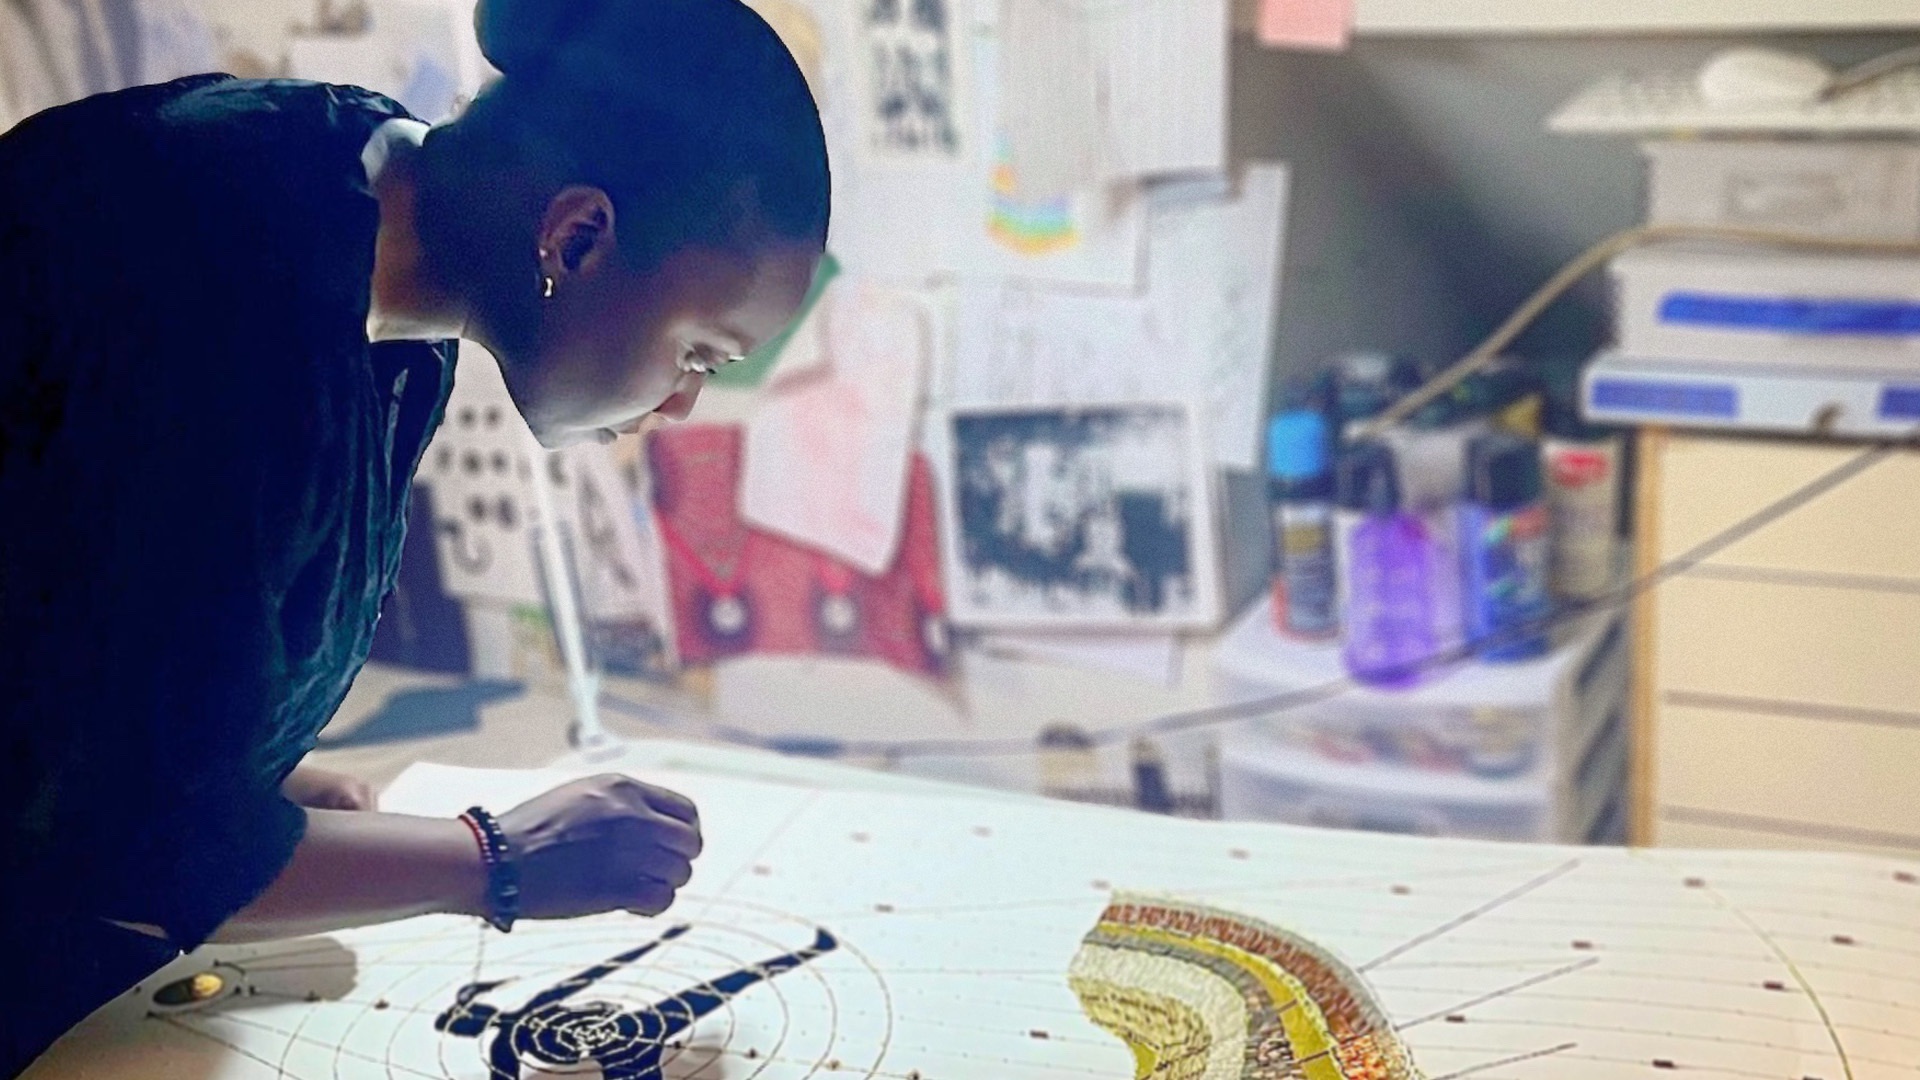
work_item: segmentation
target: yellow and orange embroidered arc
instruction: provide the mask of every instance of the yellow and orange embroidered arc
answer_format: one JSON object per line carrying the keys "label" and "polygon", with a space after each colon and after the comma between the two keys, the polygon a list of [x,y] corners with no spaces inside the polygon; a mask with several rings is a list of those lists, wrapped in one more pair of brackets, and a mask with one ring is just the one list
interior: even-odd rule
{"label": "yellow and orange embroidered arc", "polygon": [[1406,1047],[1360,975],[1324,949],[1290,932],[1229,911],[1173,900],[1117,893],[1096,927],[1086,936],[1071,966],[1069,981],[1090,1020],[1125,1041],[1135,1056],[1137,1080],[1423,1080]]}

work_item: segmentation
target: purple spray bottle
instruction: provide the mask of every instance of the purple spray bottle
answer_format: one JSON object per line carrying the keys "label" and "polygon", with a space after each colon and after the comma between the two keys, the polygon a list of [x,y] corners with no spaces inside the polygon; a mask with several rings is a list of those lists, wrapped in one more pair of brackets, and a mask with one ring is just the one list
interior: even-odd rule
{"label": "purple spray bottle", "polygon": [[1339,459],[1336,518],[1345,666],[1356,679],[1379,687],[1404,687],[1417,683],[1438,648],[1430,576],[1434,568],[1433,542],[1420,518],[1402,509],[1393,450],[1381,442],[1366,439],[1351,446]]}

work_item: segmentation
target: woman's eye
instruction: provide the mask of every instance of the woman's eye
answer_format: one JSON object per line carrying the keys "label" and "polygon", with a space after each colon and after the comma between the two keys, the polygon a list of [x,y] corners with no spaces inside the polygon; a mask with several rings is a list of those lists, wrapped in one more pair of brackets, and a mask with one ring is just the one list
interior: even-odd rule
{"label": "woman's eye", "polygon": [[683,373],[711,376],[727,365],[741,358],[724,353],[708,345],[684,343],[679,366]]}

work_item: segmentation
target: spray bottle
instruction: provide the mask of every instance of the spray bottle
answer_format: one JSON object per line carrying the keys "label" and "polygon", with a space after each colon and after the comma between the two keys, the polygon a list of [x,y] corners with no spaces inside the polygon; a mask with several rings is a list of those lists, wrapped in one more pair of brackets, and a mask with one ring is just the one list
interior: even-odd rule
{"label": "spray bottle", "polygon": [[1333,478],[1330,466],[1331,434],[1327,420],[1319,411],[1296,408],[1273,417],[1268,428],[1269,486],[1275,538],[1274,614],[1281,632],[1305,640],[1325,640],[1338,634],[1338,620],[1333,543]]}
{"label": "spray bottle", "polygon": [[1459,514],[1466,596],[1465,609],[1468,635],[1480,656],[1491,661],[1518,661],[1542,656],[1550,646],[1545,622],[1549,612],[1548,581],[1549,516],[1544,497],[1539,445],[1498,432],[1477,438],[1469,447],[1469,495]]}
{"label": "spray bottle", "polygon": [[1431,604],[1431,575],[1434,565],[1434,547],[1422,519],[1402,509],[1394,452],[1378,440],[1364,440],[1351,446],[1338,462],[1336,526],[1341,612],[1345,633],[1343,658],[1350,673],[1361,682],[1384,687],[1403,687],[1416,683],[1436,652],[1435,619]]}

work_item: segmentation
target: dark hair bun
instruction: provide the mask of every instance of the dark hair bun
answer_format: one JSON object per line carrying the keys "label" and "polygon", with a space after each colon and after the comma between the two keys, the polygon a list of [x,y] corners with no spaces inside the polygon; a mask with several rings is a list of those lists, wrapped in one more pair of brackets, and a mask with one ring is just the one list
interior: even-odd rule
{"label": "dark hair bun", "polygon": [[475,25],[479,46],[486,59],[505,75],[526,74],[549,64],[563,47],[586,30],[604,6],[624,0],[479,0],[475,10]]}

